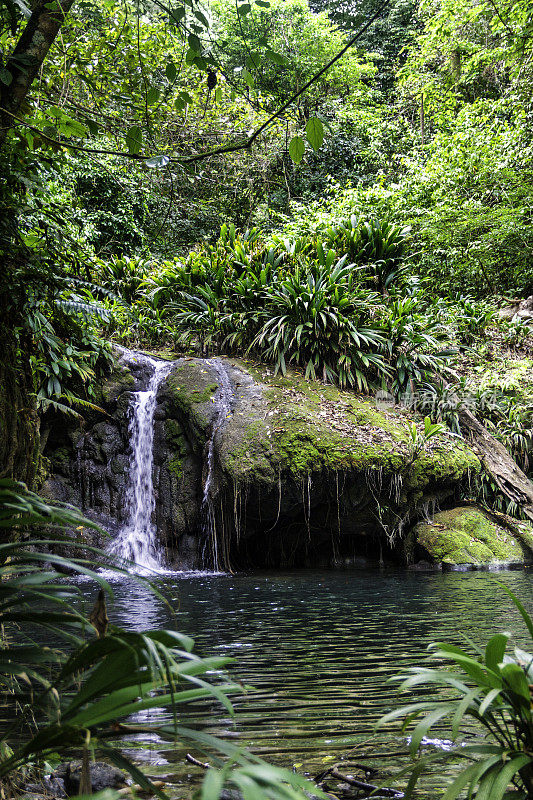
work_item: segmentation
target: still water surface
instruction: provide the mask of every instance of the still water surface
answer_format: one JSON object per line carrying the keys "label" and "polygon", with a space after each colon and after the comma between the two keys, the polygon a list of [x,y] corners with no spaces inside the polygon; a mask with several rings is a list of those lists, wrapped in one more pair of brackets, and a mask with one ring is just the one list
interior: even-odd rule
{"label": "still water surface", "polygon": [[[533,608],[531,574],[524,572],[476,573],[337,572],[305,571],[288,573],[241,575],[168,575],[160,580],[160,587],[170,599],[176,616],[159,600],[134,581],[113,582],[115,598],[109,614],[112,621],[127,628],[176,627],[194,638],[199,655],[228,655],[236,658],[231,674],[258,691],[234,702],[236,715],[233,721],[210,701],[187,710],[181,722],[232,739],[273,762],[317,773],[356,745],[374,735],[374,722],[397,703],[398,694],[386,681],[400,669],[423,663],[429,642],[443,640],[464,644],[463,634],[482,644],[492,632],[510,629],[523,644],[527,643],[525,628],[509,598],[498,588],[497,579],[502,581],[520,597],[530,612]],[[157,741],[142,744],[134,740],[126,744],[141,760],[150,762],[150,775],[168,777],[176,786],[176,796],[190,796],[189,780],[195,770],[183,765],[184,752]],[[399,733],[394,744],[402,744]],[[87,585],[88,596],[95,591]]]}

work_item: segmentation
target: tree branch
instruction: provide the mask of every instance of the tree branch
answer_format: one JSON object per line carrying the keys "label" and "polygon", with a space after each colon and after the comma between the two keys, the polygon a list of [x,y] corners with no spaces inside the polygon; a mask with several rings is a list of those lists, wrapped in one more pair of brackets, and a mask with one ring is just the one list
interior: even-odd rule
{"label": "tree branch", "polygon": [[6,68],[12,76],[12,81],[8,86],[2,84],[0,92],[0,149],[5,142],[7,135],[13,124],[13,119],[20,113],[21,107],[31,86],[63,23],[75,0],[55,0],[56,10],[47,8],[48,0],[39,0],[32,13],[13,51],[6,64]]}
{"label": "tree branch", "polygon": [[[186,165],[198,162],[210,157],[249,149],[260,135],[291,106],[294,101],[299,97],[336,63],[346,53],[374,22],[388,5],[390,0],[384,0],[377,10],[368,21],[329,62],[316,73],[273,114],[246,139],[225,145],[191,156],[169,158],[170,163]],[[5,101],[2,93],[0,107],[0,118],[4,123],[0,132],[0,148],[15,120],[51,143],[77,151],[103,155],[113,155],[143,161],[151,157],[147,155],[133,154],[124,151],[95,148],[89,148],[71,143],[56,140],[44,134],[38,129],[25,122],[18,114],[22,102],[37,72],[37,67],[27,85],[23,96],[15,110]],[[54,34],[41,58],[40,65],[59,30],[61,22],[59,20]],[[35,14],[37,9],[33,13],[12,57],[13,58],[17,52]],[[62,0],[64,12],[61,20],[76,0]],[[59,12],[47,12],[45,17]]]}

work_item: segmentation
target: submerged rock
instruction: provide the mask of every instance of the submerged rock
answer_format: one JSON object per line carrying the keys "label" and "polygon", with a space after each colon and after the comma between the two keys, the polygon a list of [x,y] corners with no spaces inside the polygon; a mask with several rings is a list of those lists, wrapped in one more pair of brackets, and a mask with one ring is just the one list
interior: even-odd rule
{"label": "submerged rock", "polygon": [[468,568],[475,569],[484,567],[521,565],[533,561],[533,530],[529,524],[510,520],[507,525],[499,524],[491,515],[476,506],[461,506],[435,514],[431,522],[419,522],[406,541],[407,549],[413,552],[416,548],[430,558],[433,563],[439,563],[445,568]]}
{"label": "submerged rock", "polygon": [[[126,786],[126,776],[122,771],[104,762],[98,761],[90,764],[90,775],[92,791],[97,792],[107,789],[117,789]],[[73,761],[61,764],[53,773],[52,778],[63,782],[64,790],[68,797],[79,795],[81,772],[82,766],[81,761]]]}

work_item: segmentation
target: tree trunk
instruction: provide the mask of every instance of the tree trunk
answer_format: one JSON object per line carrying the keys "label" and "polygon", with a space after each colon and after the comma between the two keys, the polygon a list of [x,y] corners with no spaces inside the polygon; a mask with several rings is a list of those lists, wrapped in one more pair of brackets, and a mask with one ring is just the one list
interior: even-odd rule
{"label": "tree trunk", "polygon": [[35,407],[29,359],[17,353],[18,347],[13,331],[16,321],[9,312],[7,300],[0,285],[0,468],[0,478],[10,478],[23,481],[31,488],[34,482],[40,459],[39,440],[39,423]]}
{"label": "tree trunk", "polygon": [[6,64],[6,69],[12,74],[12,80],[9,86],[0,83],[0,148],[4,145],[9,131],[21,114],[22,105],[27,95],[33,81],[36,77],[67,15],[75,0],[55,0],[54,4],[58,10],[51,10],[48,6],[53,5],[47,0],[39,0],[34,9],[13,51]]}
{"label": "tree trunk", "polygon": [[492,477],[503,494],[518,505],[529,519],[533,522],[533,484],[519,467],[501,443],[496,440],[476,418],[468,410],[460,410],[459,414],[462,427],[470,434],[472,448],[480,459],[486,470]]}

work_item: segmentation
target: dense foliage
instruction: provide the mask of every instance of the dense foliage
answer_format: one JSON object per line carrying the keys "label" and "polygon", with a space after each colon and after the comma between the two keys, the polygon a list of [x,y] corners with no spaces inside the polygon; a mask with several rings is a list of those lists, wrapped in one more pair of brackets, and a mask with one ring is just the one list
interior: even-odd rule
{"label": "dense foliage", "polygon": [[[412,797],[420,775],[432,763],[460,762],[460,771],[443,795],[444,800],[454,800],[467,791],[469,796],[501,800],[505,797],[531,797],[533,791],[531,742],[532,730],[532,713],[530,691],[533,654],[515,646],[512,655],[507,654],[510,633],[498,633],[491,637],[483,650],[472,645],[471,652],[446,643],[430,644],[435,665],[412,668],[396,679],[404,691],[430,687],[445,691],[436,699],[414,702],[387,715],[379,723],[384,725],[404,717],[409,724],[415,723],[410,740],[411,754],[416,757],[423,739],[437,730],[441,737],[443,725],[449,726],[453,746],[418,757],[416,765],[407,769],[411,774],[405,794],[406,800]],[[521,603],[506,587],[501,586],[510,596],[527,626],[529,637],[533,638],[533,621]],[[474,720],[483,732],[483,736],[463,737],[469,720]],[[445,668],[438,661],[447,663]]]}

